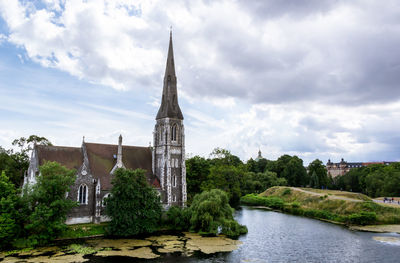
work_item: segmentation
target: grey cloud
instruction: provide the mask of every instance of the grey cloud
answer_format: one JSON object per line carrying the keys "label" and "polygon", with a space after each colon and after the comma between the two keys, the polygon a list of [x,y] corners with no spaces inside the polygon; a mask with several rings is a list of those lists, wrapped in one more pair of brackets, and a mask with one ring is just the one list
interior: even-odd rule
{"label": "grey cloud", "polygon": [[323,13],[330,11],[332,7],[338,4],[343,1],[335,0],[327,0],[323,1],[319,0],[279,0],[257,1],[253,1],[239,0],[240,5],[257,17],[263,19],[267,17],[271,18],[283,16],[289,16],[298,17],[310,15],[312,14]]}

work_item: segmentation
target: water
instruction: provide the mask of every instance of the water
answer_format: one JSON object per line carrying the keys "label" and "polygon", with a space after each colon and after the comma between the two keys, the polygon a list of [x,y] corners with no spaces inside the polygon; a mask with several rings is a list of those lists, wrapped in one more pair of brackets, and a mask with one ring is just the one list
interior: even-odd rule
{"label": "water", "polygon": [[383,234],[351,231],[346,228],[332,224],[311,219],[258,209],[254,209],[246,207],[236,212],[235,218],[242,224],[248,227],[248,234],[239,238],[243,243],[238,250],[228,253],[220,253],[209,256],[198,254],[192,257],[182,257],[178,255],[171,255],[153,260],[134,260],[125,257],[91,258],[91,262],[216,262],[400,262],[400,246],[392,243],[379,242],[373,239],[374,236],[395,237],[400,238],[400,235],[387,233]]}

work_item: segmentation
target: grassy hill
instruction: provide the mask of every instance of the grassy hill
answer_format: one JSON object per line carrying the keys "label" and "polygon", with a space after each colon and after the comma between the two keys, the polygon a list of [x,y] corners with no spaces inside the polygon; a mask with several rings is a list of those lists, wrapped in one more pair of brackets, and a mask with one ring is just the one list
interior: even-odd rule
{"label": "grassy hill", "polygon": [[362,194],[349,192],[328,190],[323,190],[306,188],[284,187],[273,187],[258,195],[248,195],[241,198],[242,204],[253,205],[262,205],[283,211],[288,213],[332,221],[353,225],[380,224],[400,224],[400,208],[384,206],[374,202],[367,196]]}

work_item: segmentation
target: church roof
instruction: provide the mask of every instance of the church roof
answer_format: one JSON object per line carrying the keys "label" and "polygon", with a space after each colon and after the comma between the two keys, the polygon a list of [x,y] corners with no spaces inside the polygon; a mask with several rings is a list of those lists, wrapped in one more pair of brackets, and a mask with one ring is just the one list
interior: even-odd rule
{"label": "church roof", "polygon": [[[118,150],[118,145],[91,143],[85,143],[87,153],[89,162],[89,168],[93,177],[100,180],[102,190],[110,190],[112,186],[110,173],[116,163],[116,157]],[[40,145],[36,145],[36,150],[38,157],[39,165],[43,165],[47,161],[55,161],[68,168],[78,170],[83,163],[84,157],[81,147],[48,146]],[[146,170],[146,175],[149,183],[155,187],[160,187],[160,184],[158,180],[152,173],[152,153],[150,147],[126,146],[122,145],[122,161],[126,169],[136,169],[140,168]]]}
{"label": "church roof", "polygon": [[83,156],[82,151],[80,147],[74,147],[56,146],[36,145],[36,151],[40,166],[44,164],[47,161],[55,161],[61,164],[69,169],[79,169],[82,164]]}
{"label": "church roof", "polygon": [[[93,175],[101,180],[101,188],[104,190],[108,190],[112,188],[110,172],[116,163],[116,158],[114,157],[117,153],[118,149],[118,145],[90,143],[85,143],[88,155],[90,170]],[[124,146],[123,144],[122,149],[122,161],[126,169],[136,169],[140,168],[147,171],[146,175],[148,179],[153,179],[152,176],[152,155],[150,147]]]}
{"label": "church roof", "polygon": [[183,120],[183,115],[180,108],[178,103],[177,86],[177,81],[175,73],[174,60],[172,38],[172,32],[170,32],[170,37],[166,67],[164,78],[162,98],[160,107],[156,117],[157,120],[163,118],[174,118],[178,119]]}

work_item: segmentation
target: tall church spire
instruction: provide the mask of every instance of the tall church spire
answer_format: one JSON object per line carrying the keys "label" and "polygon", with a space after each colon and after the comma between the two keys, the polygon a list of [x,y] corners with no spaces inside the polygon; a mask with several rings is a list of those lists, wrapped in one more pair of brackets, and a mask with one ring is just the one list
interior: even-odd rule
{"label": "tall church spire", "polygon": [[183,120],[183,116],[180,108],[178,103],[177,90],[177,81],[175,73],[174,58],[173,52],[172,35],[172,31],[170,31],[170,36],[167,61],[163,84],[163,91],[161,105],[156,117],[157,120],[163,118],[174,118],[178,119]]}

